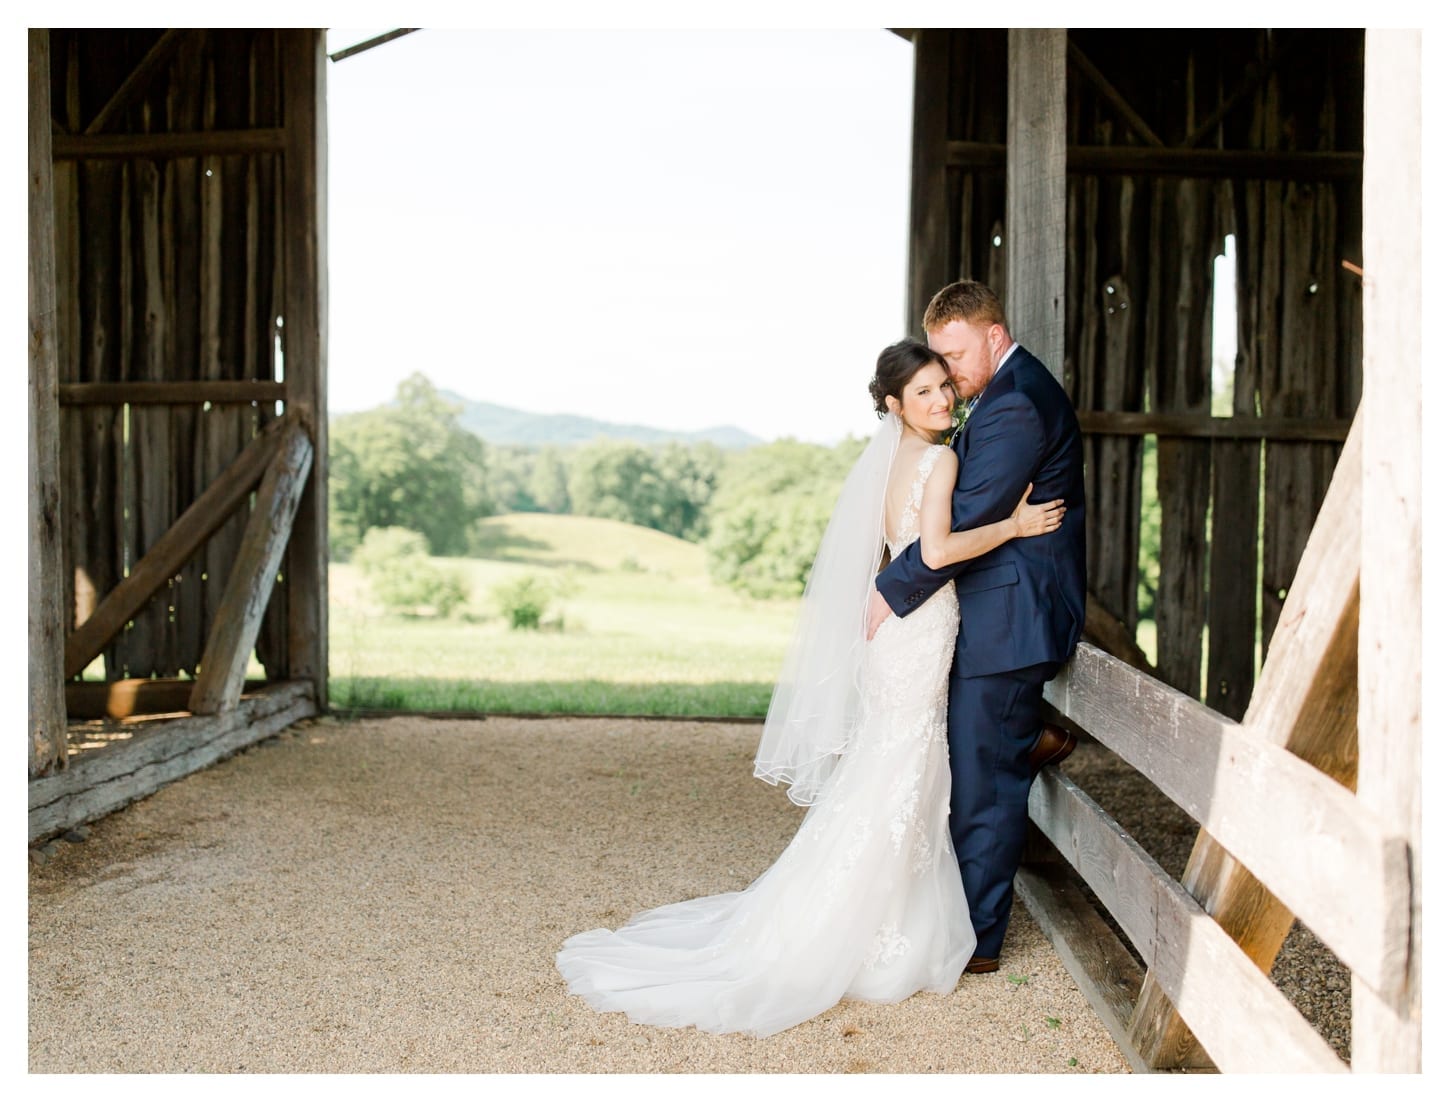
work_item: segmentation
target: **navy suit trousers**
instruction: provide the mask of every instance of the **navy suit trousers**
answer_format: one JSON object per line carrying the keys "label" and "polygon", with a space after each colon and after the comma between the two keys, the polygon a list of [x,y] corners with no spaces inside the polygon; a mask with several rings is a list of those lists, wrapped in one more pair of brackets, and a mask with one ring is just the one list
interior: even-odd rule
{"label": "navy suit trousers", "polygon": [[1013,881],[1025,842],[1028,792],[1031,786],[1030,756],[1043,727],[1040,708],[1044,684],[1056,674],[1057,663],[1046,663],[992,675],[950,678],[948,711],[948,741],[952,784],[950,818],[952,837],[977,938],[976,956],[999,957],[1013,901]]}

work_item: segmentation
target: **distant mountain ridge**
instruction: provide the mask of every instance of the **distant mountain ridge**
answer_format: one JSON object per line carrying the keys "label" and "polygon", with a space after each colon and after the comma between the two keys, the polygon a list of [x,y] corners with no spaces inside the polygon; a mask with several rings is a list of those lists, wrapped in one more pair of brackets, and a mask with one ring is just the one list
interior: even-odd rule
{"label": "distant mountain ridge", "polygon": [[545,415],[523,411],[490,403],[471,400],[452,391],[439,390],[440,397],[463,408],[458,423],[491,444],[537,446],[548,444],[564,446],[586,443],[599,438],[628,441],[648,445],[677,441],[686,444],[709,442],[725,449],[743,449],[765,442],[735,426],[717,426],[695,431],[670,430],[647,426],[609,422],[572,414]]}

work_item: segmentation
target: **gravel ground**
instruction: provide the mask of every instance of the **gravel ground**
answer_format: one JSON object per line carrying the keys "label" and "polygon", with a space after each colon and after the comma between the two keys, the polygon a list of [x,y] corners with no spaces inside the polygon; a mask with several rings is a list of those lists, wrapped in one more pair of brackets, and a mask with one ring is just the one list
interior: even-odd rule
{"label": "gravel ground", "polygon": [[[636,1026],[567,995],[552,958],[565,937],[664,902],[743,887],[780,852],[802,815],[781,792],[750,777],[759,725],[593,719],[311,720],[93,825],[84,841],[62,844],[30,870],[28,1067],[31,1072],[955,1072],[1122,1073],[1129,1068],[1035,924],[1019,905],[996,975],[964,977],[950,997],[922,993],[896,1006],[849,1003],[766,1040]],[[1082,750],[1073,775],[1093,764]]]}

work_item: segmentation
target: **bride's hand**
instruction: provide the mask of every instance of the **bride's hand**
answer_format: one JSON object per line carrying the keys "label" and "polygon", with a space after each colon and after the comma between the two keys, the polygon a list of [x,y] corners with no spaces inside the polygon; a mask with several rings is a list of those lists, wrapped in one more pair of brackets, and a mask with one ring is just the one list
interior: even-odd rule
{"label": "bride's hand", "polygon": [[1060,528],[1065,512],[1064,498],[1033,505],[1028,503],[1027,499],[1034,487],[1030,482],[1012,515],[1018,537],[1027,537],[1045,534]]}

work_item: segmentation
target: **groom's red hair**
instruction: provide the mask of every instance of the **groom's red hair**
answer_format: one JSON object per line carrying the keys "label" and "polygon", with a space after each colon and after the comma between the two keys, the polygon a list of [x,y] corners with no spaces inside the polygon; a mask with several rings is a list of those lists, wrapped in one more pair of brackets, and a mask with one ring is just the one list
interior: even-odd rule
{"label": "groom's red hair", "polygon": [[959,320],[974,325],[998,324],[1007,329],[1005,313],[998,297],[986,284],[972,280],[961,280],[943,287],[930,300],[923,317],[923,330],[929,333],[941,328],[950,322]]}

